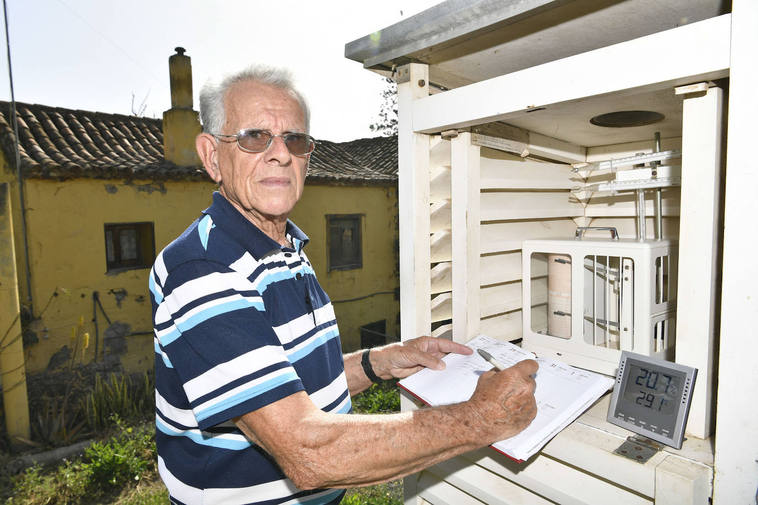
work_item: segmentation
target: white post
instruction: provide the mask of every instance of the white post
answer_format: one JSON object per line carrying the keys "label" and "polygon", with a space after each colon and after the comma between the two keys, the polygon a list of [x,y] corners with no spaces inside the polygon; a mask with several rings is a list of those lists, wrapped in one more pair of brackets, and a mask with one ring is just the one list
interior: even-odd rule
{"label": "white post", "polygon": [[398,162],[399,166],[398,183],[400,268],[401,335],[403,340],[431,334],[431,315],[430,206],[429,136],[424,134],[418,134],[413,131],[412,105],[414,100],[428,95],[428,66],[419,64],[409,64],[398,69]]}
{"label": "white post", "polygon": [[683,105],[681,202],[679,237],[676,337],[676,362],[697,368],[698,372],[686,432],[703,440],[711,435],[713,427],[714,364],[714,348],[716,328],[716,301],[719,258],[718,251],[721,200],[722,156],[723,90],[712,86],[706,93],[686,95]]}
{"label": "white post", "polygon": [[479,333],[481,315],[480,304],[480,147],[471,144],[471,134],[467,132],[460,134],[451,141],[451,206],[452,252],[452,288],[453,340],[464,343]]}
{"label": "white post", "polygon": [[755,120],[758,112],[758,67],[755,61],[755,49],[758,45],[758,3],[754,0],[732,0],[731,51],[725,204],[719,371],[716,428],[714,504],[755,504],[758,484],[758,417],[754,401],[758,390],[758,368],[756,364],[758,345],[756,326],[758,319],[758,263],[756,259],[757,238],[755,220],[758,215],[758,174],[756,158]]}
{"label": "white post", "polygon": [[[399,169],[398,180],[400,279],[401,340],[408,340],[420,335],[431,335],[431,326],[430,202],[429,136],[422,134],[416,134],[413,129],[412,105],[414,100],[428,95],[428,66],[419,64],[409,64],[398,69],[398,161]],[[417,490],[418,474],[404,478],[404,500],[407,505],[415,505],[417,501]],[[413,410],[413,403],[401,395],[401,411]]]}

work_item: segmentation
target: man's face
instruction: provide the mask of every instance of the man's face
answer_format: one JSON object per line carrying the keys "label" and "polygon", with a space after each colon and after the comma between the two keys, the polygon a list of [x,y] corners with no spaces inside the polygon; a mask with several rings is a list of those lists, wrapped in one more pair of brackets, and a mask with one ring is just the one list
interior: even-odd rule
{"label": "man's face", "polygon": [[[302,194],[307,166],[308,156],[295,156],[288,151],[281,137],[274,137],[271,144],[266,151],[259,153],[249,153],[240,149],[236,142],[217,141],[217,167],[215,181],[220,184],[220,192],[236,207],[257,224],[263,221],[280,220],[287,217]],[[270,86],[252,82],[241,82],[232,86],[227,93],[225,102],[226,122],[222,134],[236,134],[239,130],[251,128],[268,130],[275,134],[290,132],[305,132],[305,117],[297,101],[286,91]]]}

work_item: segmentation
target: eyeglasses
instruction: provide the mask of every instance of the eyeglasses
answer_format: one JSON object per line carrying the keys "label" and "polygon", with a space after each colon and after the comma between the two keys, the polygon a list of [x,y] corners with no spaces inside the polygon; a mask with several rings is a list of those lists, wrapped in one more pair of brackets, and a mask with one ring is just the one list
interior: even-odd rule
{"label": "eyeglasses", "polygon": [[241,149],[246,152],[253,153],[258,153],[266,151],[273,141],[274,137],[281,137],[290,153],[297,156],[303,156],[312,152],[315,148],[315,139],[308,134],[295,132],[290,132],[276,135],[267,130],[257,129],[244,129],[233,135],[225,134],[211,134],[217,138],[234,138]]}

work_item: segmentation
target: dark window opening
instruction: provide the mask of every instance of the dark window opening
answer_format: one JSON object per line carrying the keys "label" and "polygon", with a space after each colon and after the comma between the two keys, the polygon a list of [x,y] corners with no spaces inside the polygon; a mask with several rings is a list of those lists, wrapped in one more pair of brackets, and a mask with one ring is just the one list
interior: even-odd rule
{"label": "dark window opening", "polygon": [[119,270],[150,268],[155,259],[154,223],[148,222],[142,223],[128,223],[104,224],[105,236],[107,268],[108,272]]}
{"label": "dark window opening", "polygon": [[364,349],[381,346],[387,344],[386,325],[386,320],[381,320],[371,323],[369,323],[360,327],[361,348]]}
{"label": "dark window opening", "polygon": [[359,214],[352,215],[327,215],[328,239],[328,270],[345,270],[362,268],[361,218]]}

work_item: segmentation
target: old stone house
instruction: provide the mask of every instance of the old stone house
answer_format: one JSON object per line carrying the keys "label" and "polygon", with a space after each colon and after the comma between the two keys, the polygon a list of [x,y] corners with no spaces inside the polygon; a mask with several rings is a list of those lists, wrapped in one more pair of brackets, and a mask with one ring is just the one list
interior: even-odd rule
{"label": "old stone house", "polygon": [[[147,276],[155,256],[208,206],[215,186],[186,147],[193,144],[197,113],[186,107],[178,106],[172,67],[172,102],[178,114],[167,111],[163,120],[20,103],[15,103],[19,143],[15,141],[11,103],[0,101],[0,363],[6,424],[10,436],[29,437],[26,374],[41,374],[61,366],[97,362],[107,368],[131,372],[151,369],[154,350]],[[397,138],[389,137],[338,143],[320,140],[311,159],[304,195],[291,217],[311,238],[307,251],[319,278],[334,302],[345,350],[352,350],[362,344],[381,343],[387,335],[398,335],[399,313],[397,270]]]}

